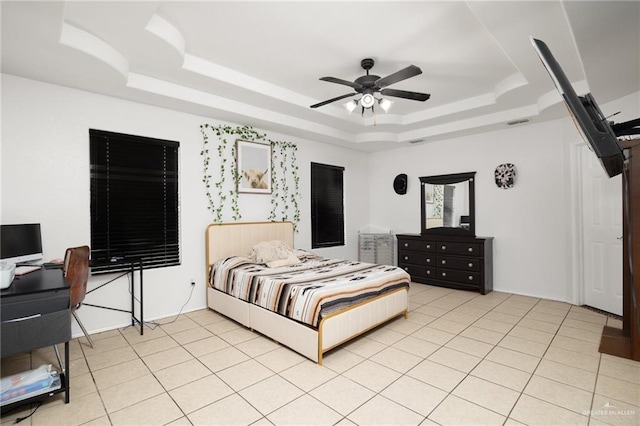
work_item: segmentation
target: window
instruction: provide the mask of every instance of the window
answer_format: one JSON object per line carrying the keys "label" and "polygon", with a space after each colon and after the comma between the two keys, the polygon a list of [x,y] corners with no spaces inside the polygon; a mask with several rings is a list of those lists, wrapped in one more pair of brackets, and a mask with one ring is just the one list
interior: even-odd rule
{"label": "window", "polygon": [[90,129],[91,240],[92,273],[125,270],[128,262],[142,260],[144,268],[155,268],[180,264],[179,239],[178,156],[179,142],[155,139]]}
{"label": "window", "polygon": [[344,168],[316,163],[311,163],[311,210],[312,232],[312,248],[320,248],[344,245],[344,197],[343,180]]}

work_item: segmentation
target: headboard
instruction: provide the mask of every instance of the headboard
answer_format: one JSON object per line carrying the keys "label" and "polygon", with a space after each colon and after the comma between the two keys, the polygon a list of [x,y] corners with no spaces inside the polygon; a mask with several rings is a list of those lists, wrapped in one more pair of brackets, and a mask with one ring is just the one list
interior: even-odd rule
{"label": "headboard", "polygon": [[206,255],[207,269],[218,260],[224,257],[235,255],[247,255],[251,253],[253,245],[261,241],[278,240],[284,241],[292,248],[294,248],[293,225],[291,222],[248,222],[244,223],[233,223],[211,224],[207,227],[206,234]]}

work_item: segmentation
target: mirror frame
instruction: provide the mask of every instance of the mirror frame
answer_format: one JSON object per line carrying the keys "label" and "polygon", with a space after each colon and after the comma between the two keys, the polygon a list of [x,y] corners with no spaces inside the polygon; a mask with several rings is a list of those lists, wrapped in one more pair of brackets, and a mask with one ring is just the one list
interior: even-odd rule
{"label": "mirror frame", "polygon": [[[448,235],[471,236],[475,237],[475,176],[476,172],[471,172],[452,174],[420,177],[421,187],[421,235]],[[427,184],[439,185],[459,183],[469,181],[469,229],[458,227],[438,227],[426,229],[426,209],[424,185]]]}

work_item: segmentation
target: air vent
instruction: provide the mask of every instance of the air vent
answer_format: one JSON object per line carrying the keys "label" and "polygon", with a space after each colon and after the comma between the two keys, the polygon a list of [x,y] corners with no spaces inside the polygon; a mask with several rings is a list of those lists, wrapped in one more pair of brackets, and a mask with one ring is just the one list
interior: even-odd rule
{"label": "air vent", "polygon": [[510,126],[520,124],[526,123],[530,121],[528,118],[523,118],[525,119],[521,119],[508,122],[506,124]]}

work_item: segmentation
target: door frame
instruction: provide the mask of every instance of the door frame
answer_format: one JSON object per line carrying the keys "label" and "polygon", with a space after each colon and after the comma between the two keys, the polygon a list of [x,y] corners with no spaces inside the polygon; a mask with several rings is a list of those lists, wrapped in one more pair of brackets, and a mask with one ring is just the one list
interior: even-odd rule
{"label": "door frame", "polygon": [[569,154],[570,172],[570,192],[571,200],[570,215],[574,220],[570,221],[571,225],[570,236],[571,234],[572,258],[572,281],[569,294],[567,295],[570,303],[580,306],[584,304],[585,297],[584,274],[584,223],[582,207],[583,203],[582,191],[583,189],[583,183],[581,178],[583,165],[581,151],[586,147],[586,143],[581,139],[574,139],[570,144]]}

